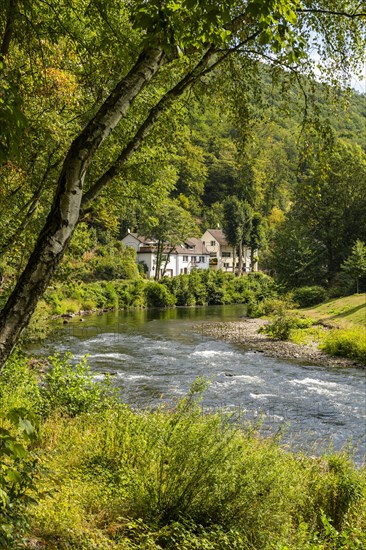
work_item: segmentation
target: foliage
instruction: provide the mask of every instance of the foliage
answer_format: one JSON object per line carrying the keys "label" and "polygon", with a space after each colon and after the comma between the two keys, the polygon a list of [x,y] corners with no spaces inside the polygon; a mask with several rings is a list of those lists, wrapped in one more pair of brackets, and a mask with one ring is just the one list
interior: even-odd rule
{"label": "foliage", "polygon": [[0,414],[0,514],[1,518],[0,525],[0,548],[6,549],[15,547],[23,541],[24,534],[29,526],[26,513],[30,505],[38,502],[40,495],[37,483],[41,473],[39,458],[36,453],[30,449],[30,445],[35,442],[37,435],[36,426],[37,422],[35,417],[27,410],[23,408],[9,408],[7,412]]}
{"label": "foliage", "polygon": [[29,412],[38,414],[41,409],[42,403],[36,368],[32,370],[27,360],[18,352],[14,352],[7,362],[3,370],[0,380],[0,414],[5,416],[10,409],[21,409]]}
{"label": "foliage", "polygon": [[318,284],[331,284],[338,272],[343,261],[348,257],[355,239],[365,240],[365,227],[361,220],[365,219],[366,207],[365,197],[366,165],[365,153],[358,145],[342,140],[336,140],[325,147],[310,135],[307,148],[298,175],[293,204],[285,222],[277,228],[274,236],[272,249],[269,258],[268,266],[275,271],[278,278],[290,287]]}
{"label": "foliage", "polygon": [[359,279],[366,276],[366,247],[365,243],[357,239],[353,247],[350,255],[343,263],[341,267],[350,277],[356,280],[357,294],[359,291]]}
{"label": "foliage", "polygon": [[301,550],[322,546],[325,550],[334,549],[334,528],[350,550],[361,548],[365,541],[365,481],[363,472],[355,469],[347,456],[330,454],[319,458],[312,458],[282,450],[275,439],[262,440],[251,426],[242,427],[235,422],[235,418],[221,413],[203,414],[198,400],[199,394],[192,392],[172,409],[134,412],[121,405],[103,412],[66,419],[59,417],[49,418],[44,427],[44,440],[49,450],[48,465],[62,482],[57,491],[52,490],[32,512],[31,531],[50,549],[57,539],[59,549],[70,547],[151,548],[191,549],[204,548],[217,550],[234,548],[270,550],[274,547]]}
{"label": "foliage", "polygon": [[228,244],[238,251],[239,261],[238,273],[241,274],[242,270],[242,246],[250,244],[252,227],[253,212],[250,204],[246,201],[241,200],[234,195],[227,197],[223,204],[223,230]]}
{"label": "foliage", "polygon": [[71,247],[71,249],[60,266],[56,274],[56,280],[65,280],[82,281],[86,282],[119,279],[135,279],[139,277],[139,273],[136,264],[136,254],[133,248],[124,246],[121,242],[115,239],[111,240],[103,245],[100,241],[94,243],[91,247],[89,242],[87,248],[78,248],[75,242]]}
{"label": "foliage", "polygon": [[56,356],[50,358],[50,367],[47,371],[43,381],[41,392],[41,396],[43,401],[43,414],[50,414],[51,411],[58,411],[64,414],[72,417],[80,414],[84,412],[90,412],[113,405],[113,392],[108,378],[102,383],[96,384],[93,377],[87,362],[87,357],[84,357],[80,362],[73,365],[71,361],[73,357],[69,354],[64,357]]}
{"label": "foliage", "polygon": [[321,344],[321,348],[328,354],[336,356],[349,357],[366,365],[366,328],[356,327],[351,329],[333,329],[326,335]]}
{"label": "foliage", "polygon": [[309,307],[318,304],[326,300],[327,295],[326,290],[320,286],[303,286],[295,289],[292,293],[293,300],[301,307]]}
{"label": "foliage", "polygon": [[169,291],[166,286],[154,281],[150,281],[146,284],[145,293],[148,307],[167,307],[175,305],[175,298]]}
{"label": "foliage", "polygon": [[293,312],[288,309],[289,303],[285,301],[278,301],[274,310],[274,319],[269,323],[260,327],[260,332],[267,334],[273,338],[281,340],[289,340],[292,330],[302,328],[307,328],[311,326],[313,322],[311,318],[307,317],[303,317],[298,314]]}

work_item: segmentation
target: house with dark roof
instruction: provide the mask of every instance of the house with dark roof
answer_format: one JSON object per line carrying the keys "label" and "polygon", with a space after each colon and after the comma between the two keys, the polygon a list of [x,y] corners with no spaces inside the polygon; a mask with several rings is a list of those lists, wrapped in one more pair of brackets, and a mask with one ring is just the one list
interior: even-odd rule
{"label": "house with dark roof", "polygon": [[[217,270],[220,269],[233,272],[238,265],[238,258],[235,250],[229,245],[223,232],[221,229],[207,229],[200,239],[210,255],[210,268]],[[243,246],[243,270],[248,273],[251,269],[250,254],[251,250],[249,247]],[[255,264],[254,271],[258,270],[257,264]]]}
{"label": "house with dark roof", "polygon": [[[160,270],[160,276],[166,275],[172,277],[181,274],[188,274],[194,269],[209,269],[210,254],[204,245],[201,239],[193,237],[185,240],[185,242],[173,247],[167,242],[164,248],[163,261]],[[134,248],[136,252],[138,262],[142,262],[145,266],[146,272],[148,278],[155,278],[158,242],[155,238],[150,238],[134,233],[129,233],[121,240],[125,245]]]}

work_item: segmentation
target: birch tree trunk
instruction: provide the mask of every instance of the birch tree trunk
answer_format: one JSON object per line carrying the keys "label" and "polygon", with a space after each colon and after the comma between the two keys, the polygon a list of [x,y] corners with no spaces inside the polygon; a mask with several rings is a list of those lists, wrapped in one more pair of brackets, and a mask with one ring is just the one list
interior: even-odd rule
{"label": "birch tree trunk", "polygon": [[161,49],[151,48],[142,53],[131,70],[116,86],[95,116],[73,142],[64,161],[51,210],[26,267],[19,279],[15,288],[0,315],[0,371],[33,313],[40,298],[43,294],[56,268],[59,263],[72,236],[79,218],[85,176],[96,152],[104,140],[127,112],[132,102],[160,68],[164,60],[164,54]]}

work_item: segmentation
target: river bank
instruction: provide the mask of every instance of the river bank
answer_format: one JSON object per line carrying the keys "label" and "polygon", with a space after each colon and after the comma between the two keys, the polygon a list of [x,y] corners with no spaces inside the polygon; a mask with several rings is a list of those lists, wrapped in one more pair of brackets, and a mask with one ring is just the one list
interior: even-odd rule
{"label": "river bank", "polygon": [[305,344],[300,345],[290,341],[277,340],[259,332],[260,327],[268,323],[268,321],[261,319],[243,319],[243,320],[231,322],[210,322],[199,326],[200,330],[203,334],[232,343],[241,345],[250,350],[265,354],[272,357],[314,365],[330,366],[337,367],[357,367],[365,369],[365,365],[353,359],[330,356],[320,350],[317,343]]}

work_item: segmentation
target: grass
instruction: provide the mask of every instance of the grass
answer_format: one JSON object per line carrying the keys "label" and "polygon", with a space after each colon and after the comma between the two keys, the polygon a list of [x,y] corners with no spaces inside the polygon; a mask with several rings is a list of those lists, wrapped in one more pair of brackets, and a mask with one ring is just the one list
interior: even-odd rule
{"label": "grass", "polygon": [[309,308],[305,308],[301,310],[304,314],[312,318],[316,321],[320,321],[330,325],[339,326],[343,328],[350,328],[356,325],[362,326],[366,328],[366,293],[361,294],[357,294],[327,301],[315,307]]}
{"label": "grass", "polygon": [[320,348],[329,355],[349,358],[366,365],[366,294],[362,293],[327,301],[315,307],[302,309],[301,312],[305,314],[312,319],[316,323],[322,323],[333,328],[329,330],[318,326],[314,326],[310,329],[293,331],[291,339],[297,343],[302,344],[317,342]]}
{"label": "grass", "polygon": [[[199,404],[200,394],[205,386],[204,380],[197,381],[187,396],[170,409],[135,411],[105,395],[104,386],[91,388],[89,371],[80,367],[75,373],[68,360],[56,362],[56,374],[46,375],[37,394],[36,374],[28,370],[23,358],[16,358],[6,369],[0,383],[0,393],[4,419],[7,406],[38,416],[39,427],[37,439],[28,445],[29,456],[18,456],[19,446],[12,444],[13,453],[3,454],[0,446],[0,460],[6,474],[4,487],[9,495],[8,524],[0,526],[0,548],[34,548],[68,550],[122,550],[126,549],[173,550],[287,550],[362,550],[366,545],[366,485],[365,468],[356,469],[347,453],[329,453],[317,458],[291,452],[281,447],[278,437],[260,438],[255,425],[240,426],[224,413],[203,414]],[[18,498],[13,490],[20,480],[37,503],[23,501],[12,526],[9,522]],[[50,376],[58,381],[58,400],[51,399],[54,391]],[[23,429],[30,428],[27,422],[21,421]],[[1,533],[8,539],[1,545]],[[74,376],[74,385],[70,387],[70,376]],[[100,400],[95,399],[99,390]]]}

